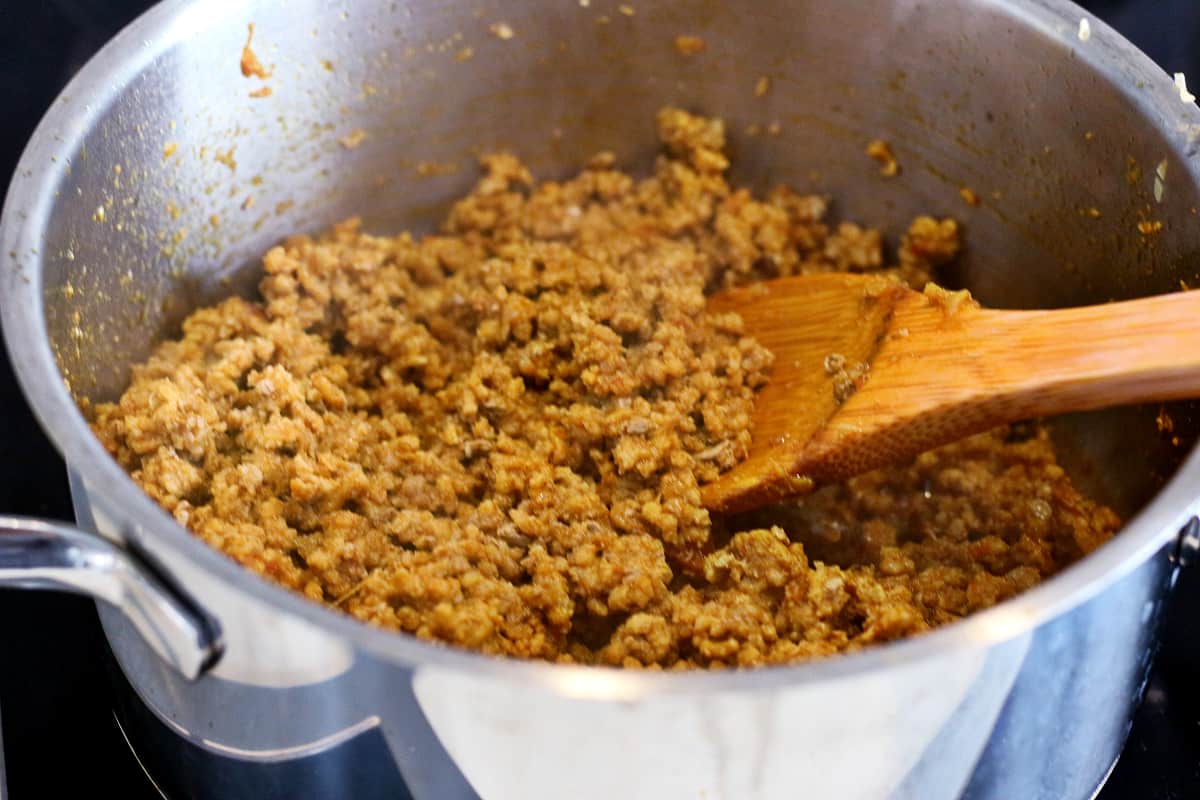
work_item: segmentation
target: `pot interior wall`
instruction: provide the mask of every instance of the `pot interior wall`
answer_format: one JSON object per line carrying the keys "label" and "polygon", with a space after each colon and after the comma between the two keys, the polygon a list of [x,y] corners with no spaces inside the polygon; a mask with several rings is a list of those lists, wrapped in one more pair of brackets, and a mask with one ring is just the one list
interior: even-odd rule
{"label": "pot interior wall", "polygon": [[[235,291],[252,294],[261,253],[288,233],[315,230],[357,214],[372,231],[431,230],[450,202],[473,185],[478,153],[499,148],[516,151],[540,178],[568,175],[597,150],[612,150],[624,166],[645,171],[654,158],[653,113],[668,102],[726,118],[734,161],[732,180],[762,190],[778,183],[833,196],[833,214],[884,228],[891,247],[916,214],[952,215],[964,223],[969,250],[947,282],[970,287],[984,303],[1004,307],[1055,307],[1170,291],[1197,281],[1197,184],[1176,131],[1163,131],[1141,84],[1097,60],[1114,38],[1095,23],[1091,40],[1064,45],[998,2],[764,0],[753,5],[711,2],[472,3],[197,3],[159,8],[158,38],[143,44],[124,36],[116,48],[141,52],[142,65],[116,77],[107,98],[62,97],[80,109],[80,132],[63,132],[63,151],[47,168],[57,174],[58,192],[44,241],[44,300],[49,333],[65,378],[78,398],[89,402],[117,396],[137,362],[195,306]],[[1196,409],[1182,404],[1167,409],[1175,430],[1162,430],[1159,406],[1068,418],[1058,426],[1082,482],[1126,514],[1146,500],[1177,464],[1196,436]],[[903,172],[887,180],[863,151],[878,136],[891,141]],[[271,77],[244,77],[240,64],[250,22],[255,24],[252,47]],[[678,35],[702,38],[704,51],[685,56],[675,45]],[[1139,233],[1138,222],[1164,224],[1158,234]],[[959,193],[965,186],[983,201],[974,208]],[[762,97],[754,89],[763,76],[771,86]]]}

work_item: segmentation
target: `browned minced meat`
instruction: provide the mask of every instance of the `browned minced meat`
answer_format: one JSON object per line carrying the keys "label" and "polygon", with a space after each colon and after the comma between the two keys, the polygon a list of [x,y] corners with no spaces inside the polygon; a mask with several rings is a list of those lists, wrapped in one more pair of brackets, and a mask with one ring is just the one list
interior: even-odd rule
{"label": "browned minced meat", "polygon": [[860,361],[847,361],[846,357],[839,353],[830,353],[824,360],[824,369],[833,379],[833,386],[835,399],[839,404],[843,403],[859,389],[866,380],[869,369],[869,363]]}
{"label": "browned minced meat", "polygon": [[[767,379],[772,356],[742,332],[738,316],[706,314],[705,296],[722,286],[785,274],[884,268],[881,235],[851,224],[826,225],[826,200],[778,188],[761,199],[726,184],[723,123],[667,108],[657,119],[665,150],[651,177],[638,183],[601,154],[572,181],[539,183],[510,155],[492,155],[474,192],[454,206],[438,236],[371,237],[350,220],[320,238],[294,237],[265,254],[260,303],[234,298],[191,315],[180,339],[162,344],[117,404],[97,406],[94,429],[146,491],[200,537],[262,575],[371,623],[495,654],[573,662],[678,668],[761,664],[821,656],[925,631],[1023,590],[1100,545],[1119,524],[1113,513],[1079,496],[1039,429],[995,431],[819,492],[803,501],[741,519],[711,520],[697,489],[747,452],[754,392]],[[893,269],[918,287],[958,250],[956,223],[921,217],[903,238]]]}

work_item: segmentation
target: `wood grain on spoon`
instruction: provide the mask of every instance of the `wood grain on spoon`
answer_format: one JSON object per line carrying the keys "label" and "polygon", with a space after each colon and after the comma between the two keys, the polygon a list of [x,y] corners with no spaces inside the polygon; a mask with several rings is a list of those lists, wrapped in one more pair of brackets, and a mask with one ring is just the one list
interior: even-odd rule
{"label": "wood grain on spoon", "polygon": [[[1036,417],[1140,402],[1165,401],[1200,396],[1200,294],[1180,293],[1096,306],[1050,311],[1006,311],[985,309],[963,296],[936,290],[923,295],[880,276],[823,274],[780,279],[715,295],[707,304],[710,310],[740,312],[747,332],[776,355],[770,380],[756,399],[752,445],[747,459],[701,489],[704,506],[721,513],[744,511],[808,493],[817,487],[912,457],[921,452],[1003,424]],[[855,394],[839,404],[826,360],[832,353],[870,366]]]}

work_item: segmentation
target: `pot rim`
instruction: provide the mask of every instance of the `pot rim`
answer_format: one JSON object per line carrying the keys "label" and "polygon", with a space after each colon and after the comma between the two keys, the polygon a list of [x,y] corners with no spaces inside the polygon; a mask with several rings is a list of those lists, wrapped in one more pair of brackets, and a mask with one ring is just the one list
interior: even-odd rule
{"label": "pot rim", "polygon": [[[562,694],[597,700],[623,700],[663,693],[752,690],[842,678],[935,657],[948,649],[983,648],[1023,634],[1093,596],[1157,553],[1200,508],[1200,448],[1194,448],[1167,484],[1110,542],[1044,583],[997,606],[920,636],[814,661],[757,668],[664,673],[599,666],[566,665],[495,657],[418,639],[410,635],[377,628],[306,599],[255,574],[194,536],[143,492],[107,452],[92,433],[65,386],[51,350],[44,317],[40,241],[70,154],[119,92],[155,58],[197,30],[237,15],[238,1],[166,0],[137,18],[85,65],[53,103],[28,143],[11,182],[0,221],[0,242],[9,262],[0,271],[0,317],[12,363],[22,389],[40,423],[71,468],[82,476],[89,490],[124,510],[125,534],[135,541],[147,536],[181,554],[230,589],[245,592],[274,609],[298,617],[383,659],[417,668],[431,666],[542,684]],[[1165,134],[1185,164],[1200,130],[1200,108],[1183,103],[1171,79],[1143,53],[1101,21],[1067,0],[976,0],[1009,15],[1017,23],[1070,48],[1124,95]],[[1080,18],[1090,20],[1092,35],[1086,46],[1075,38]],[[1200,173],[1189,163],[1189,178],[1200,183]]]}

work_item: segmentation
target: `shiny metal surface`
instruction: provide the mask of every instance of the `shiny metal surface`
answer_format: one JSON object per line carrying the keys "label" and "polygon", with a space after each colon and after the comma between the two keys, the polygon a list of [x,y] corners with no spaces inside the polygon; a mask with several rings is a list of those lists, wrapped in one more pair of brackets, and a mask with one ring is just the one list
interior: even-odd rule
{"label": "shiny metal surface", "polygon": [[[172,0],[152,10],[101,52],[68,87],[35,134],[13,180],[0,227],[0,313],[18,377],[44,425],[70,462],[79,525],[145,551],[222,623],[227,654],[201,681],[182,680],[117,612],[100,612],[122,672],[157,725],[167,772],[184,770],[193,749],[207,754],[194,796],[285,796],[270,770],[303,769],[367,736],[381,737],[414,797],[773,797],[805,792],[855,797],[1089,797],[1117,755],[1145,670],[1178,529],[1200,508],[1195,406],[1171,405],[1172,436],[1159,434],[1156,406],[1072,417],[1055,425],[1078,479],[1129,517],[1122,534],[1078,565],[1013,601],[923,637],[821,662],[745,672],[662,674],[494,660],[367,627],[258,579],[193,538],[138,490],[92,437],[74,401],[113,398],[138,360],[197,303],[254,286],[257,256],[282,235],[362,213],[371,229],[427,228],[473,181],[476,148],[509,147],[542,176],[563,175],[603,148],[635,170],[651,163],[653,111],[670,102],[727,118],[738,181],[762,189],[779,182],[833,195],[838,214],[884,227],[892,242],[915,213],[953,214],[965,222],[969,251],[954,279],[994,307],[1055,306],[1168,291],[1197,280],[1200,110],[1181,102],[1170,78],[1098,20],[1087,43],[1075,37],[1082,11],[1060,0],[972,0],[968,2],[769,0],[755,4],[635,1],[631,17],[609,3],[567,4]],[[890,139],[903,169],[901,180],[883,181],[862,149],[878,135]],[[254,48],[274,73],[266,82],[243,78],[237,65],[249,21],[256,24]],[[679,33],[705,37],[705,53],[684,59],[671,44]],[[1156,237],[1136,231],[1144,219],[1165,223]],[[979,209],[962,204],[963,185],[984,199]],[[516,33],[505,41],[488,32],[500,20]],[[338,140],[357,129],[368,135],[353,149]],[[762,74],[773,82],[765,98],[752,91]],[[248,96],[265,82],[271,97]]]}
{"label": "shiny metal surface", "polygon": [[[395,781],[402,773],[413,796],[452,800],[497,797],[612,797],[616,791],[633,798],[796,797],[799,779],[808,797],[1003,800],[1018,798],[1090,798],[1119,753],[1149,665],[1155,625],[1172,568],[1165,551],[1112,588],[1071,612],[1014,640],[967,656],[931,660],[920,668],[809,687],[768,687],[696,698],[672,696],[626,704],[568,698],[551,686],[497,687],[491,679],[418,668],[413,672],[364,657],[345,675],[316,687],[255,691],[256,712],[297,724],[287,709],[292,705],[332,702],[384,714],[346,737],[294,749],[287,769],[271,753],[244,753],[237,758],[198,737],[183,735],[160,715],[164,707],[143,696],[131,696],[121,711],[131,742],[167,796],[229,798],[229,786],[245,797],[335,797],[339,786],[355,798],[404,798]],[[215,714],[218,728],[230,735],[244,713]],[[291,733],[295,741],[325,731],[313,719]],[[105,625],[118,650],[127,649],[117,626]],[[394,759],[378,758],[381,739],[389,743]],[[380,703],[380,684],[388,686],[389,701]]]}
{"label": "shiny metal surface", "polygon": [[219,660],[223,648],[218,625],[188,597],[159,579],[150,565],[123,548],[97,536],[66,526],[28,518],[0,516],[0,587],[52,590],[86,595],[113,607],[137,632],[161,659],[187,679],[197,678]]}
{"label": "shiny metal surface", "polygon": [[[672,694],[624,703],[573,697],[553,685],[517,684],[498,686],[486,676],[417,667],[415,671],[363,657],[346,674],[319,685],[255,690],[253,720],[276,720],[273,730],[244,730],[251,717],[244,707],[202,714],[213,730],[180,730],[167,719],[200,719],[199,708],[181,713],[176,705],[142,691],[141,701],[158,716],[161,737],[179,740],[163,776],[179,774],[184,782],[201,777],[187,772],[188,763],[205,762],[213,775],[232,776],[246,796],[255,796],[281,755],[301,765],[326,751],[325,741],[350,750],[356,737],[382,733],[413,797],[610,797],[615,790],[631,797],[785,797],[802,783],[816,796],[882,797],[901,790],[911,797],[954,797],[969,779],[973,765],[997,719],[1030,643],[1025,635],[993,649],[879,672],[869,679],[804,686],[750,687],[739,693]],[[105,625],[136,688],[146,689],[145,675],[130,669],[128,654],[137,650],[116,626]],[[243,686],[210,685],[211,697],[247,698]],[[361,766],[374,772],[393,765],[376,761]],[[360,730],[346,717],[375,723]],[[330,719],[322,719],[311,706],[325,707]],[[353,728],[355,737],[337,735]],[[942,736],[947,727],[959,735]],[[201,796],[221,797],[219,790]]]}

